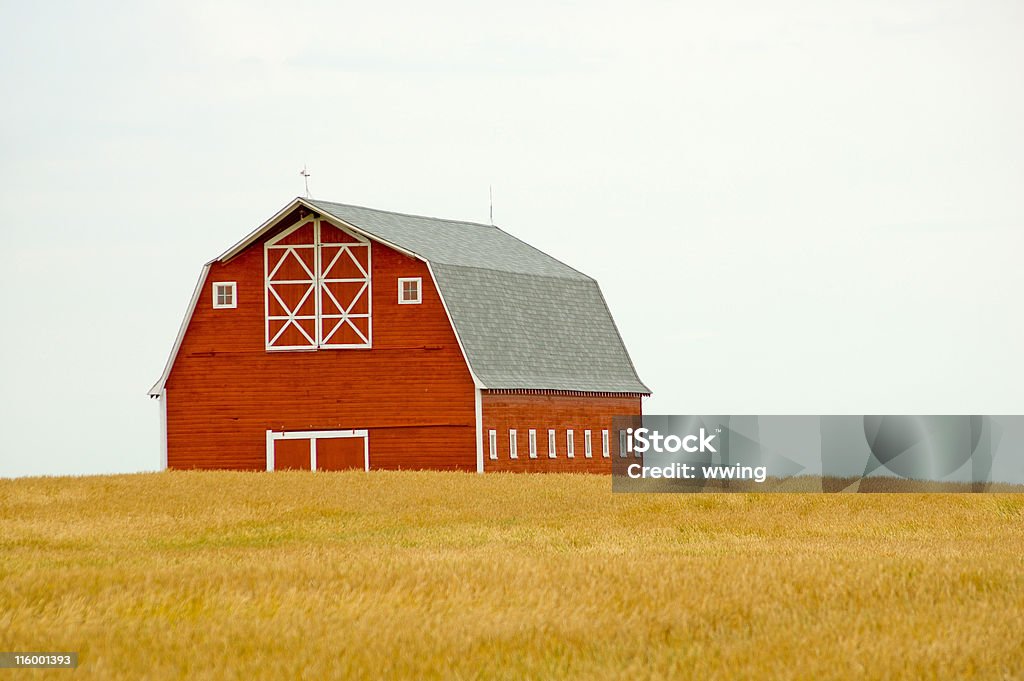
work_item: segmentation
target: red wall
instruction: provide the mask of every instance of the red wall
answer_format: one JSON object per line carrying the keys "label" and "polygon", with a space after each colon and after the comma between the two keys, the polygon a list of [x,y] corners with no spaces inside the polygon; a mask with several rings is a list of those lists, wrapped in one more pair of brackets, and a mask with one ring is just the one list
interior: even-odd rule
{"label": "red wall", "polygon": [[[369,429],[370,468],[409,468],[476,469],[474,385],[430,275],[424,263],[374,242],[371,249],[373,349],[265,351],[263,245],[261,240],[227,263],[213,263],[166,385],[168,466],[172,468],[214,468],[265,469],[265,431]],[[237,281],[238,308],[212,310],[211,283],[216,281]],[[422,277],[423,299],[422,305],[397,305],[397,278]],[[299,217],[293,214],[265,238],[272,238]]]}
{"label": "red wall", "polygon": [[[639,416],[641,412],[641,398],[636,396],[493,394],[485,392],[482,398],[484,437],[484,471],[612,473],[611,461],[618,453],[618,437],[612,427],[613,416]],[[528,429],[537,430],[537,459],[529,459]],[[510,459],[509,429],[517,429],[518,447],[518,459]],[[568,458],[566,450],[566,432],[569,428],[574,431],[575,445],[575,458]],[[548,429],[556,429],[556,458],[548,458]],[[593,459],[585,458],[584,432],[587,428],[592,431]],[[497,460],[491,460],[488,435],[491,429],[497,430]],[[603,458],[601,436],[602,429],[609,429],[610,458]]]}

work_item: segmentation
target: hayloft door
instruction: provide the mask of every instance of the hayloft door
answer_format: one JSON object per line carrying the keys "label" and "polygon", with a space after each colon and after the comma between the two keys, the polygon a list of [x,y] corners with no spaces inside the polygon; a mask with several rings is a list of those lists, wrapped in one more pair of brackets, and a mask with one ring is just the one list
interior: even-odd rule
{"label": "hayloft door", "polygon": [[356,348],[372,347],[371,300],[371,246],[369,241],[320,218],[311,216],[284,231],[266,243],[264,251],[267,350],[292,350]]}

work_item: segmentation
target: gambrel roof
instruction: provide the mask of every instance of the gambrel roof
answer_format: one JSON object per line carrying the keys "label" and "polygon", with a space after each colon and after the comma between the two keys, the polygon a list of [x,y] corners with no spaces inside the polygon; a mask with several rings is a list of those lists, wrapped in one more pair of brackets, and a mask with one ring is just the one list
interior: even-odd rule
{"label": "gambrel roof", "polygon": [[[433,275],[473,375],[481,387],[489,389],[527,389],[650,394],[637,375],[596,281],[495,226],[391,212],[319,200],[297,198],[270,220],[219,257],[222,262],[232,258],[273,228],[279,219],[301,205],[370,238],[425,261]],[[150,394],[159,394],[173,362],[173,354],[165,374]]]}

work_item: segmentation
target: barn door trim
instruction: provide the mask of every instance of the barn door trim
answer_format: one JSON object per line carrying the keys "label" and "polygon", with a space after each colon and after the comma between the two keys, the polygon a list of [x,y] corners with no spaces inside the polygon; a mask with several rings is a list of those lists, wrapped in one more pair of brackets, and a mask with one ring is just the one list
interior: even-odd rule
{"label": "barn door trim", "polygon": [[[325,349],[372,348],[371,246],[369,239],[322,218],[316,224],[317,242],[317,282],[318,346]],[[343,263],[354,265],[359,276],[341,276],[331,271],[335,266]],[[354,242],[331,239],[325,235],[322,228],[324,224],[355,240]],[[341,343],[334,339],[347,328],[363,342]],[[351,297],[342,296],[341,290],[331,288],[341,284],[354,284],[359,286]],[[356,307],[365,299],[366,312],[355,312]],[[365,319],[365,333],[354,320]],[[365,248],[365,267],[358,256]],[[332,249],[338,249],[334,256],[329,256]]]}
{"label": "barn door trim", "polygon": [[317,471],[316,448],[316,441],[322,439],[349,438],[362,438],[364,449],[364,471],[369,471],[369,460],[368,431],[364,429],[356,430],[301,431],[266,431],[266,457],[267,471],[275,470],[274,442],[278,440],[305,439],[310,440],[310,470]]}
{"label": "barn door trim", "polygon": [[[372,252],[370,240],[362,235],[326,219],[310,215],[264,243],[265,350],[270,351],[285,351],[331,349],[364,349],[372,347]],[[304,277],[276,278],[286,261],[298,262]],[[311,225],[311,243],[280,243],[297,231]],[[287,304],[281,287],[306,286],[294,307]],[[354,265],[359,276],[332,276],[331,271],[338,263]],[[300,343],[288,345],[277,344],[290,328],[298,331]],[[356,284],[355,295],[340,298],[339,285]],[[347,329],[357,338],[357,342],[341,343],[337,337]],[[351,240],[339,240],[324,233],[330,230],[338,230]],[[354,311],[361,301],[365,301],[365,312]],[[271,254],[284,253],[272,263]],[[302,312],[311,302],[313,309]],[[283,323],[279,329],[274,329],[275,323]],[[365,252],[365,267],[360,257]],[[271,305],[277,313],[272,315]]]}
{"label": "barn door trim", "polygon": [[[303,308],[308,306],[311,296],[315,306],[317,297],[315,293],[317,280],[316,274],[317,238],[315,217],[302,220],[267,242],[264,247],[265,300],[265,341],[267,350],[312,350],[317,348],[315,328],[319,309],[307,310],[305,314],[300,314]],[[290,243],[280,244],[281,241],[307,226],[311,227],[312,237],[309,243],[294,244]],[[279,287],[305,286],[304,291],[296,304],[290,306],[285,299],[285,294]],[[306,342],[301,344],[277,345],[278,341],[290,328],[294,328]],[[296,273],[286,278],[276,278],[287,262],[297,262],[305,276]],[[271,303],[283,310],[284,314],[271,314]],[[282,253],[271,267],[271,253]],[[283,322],[279,330],[273,331],[274,322]]]}

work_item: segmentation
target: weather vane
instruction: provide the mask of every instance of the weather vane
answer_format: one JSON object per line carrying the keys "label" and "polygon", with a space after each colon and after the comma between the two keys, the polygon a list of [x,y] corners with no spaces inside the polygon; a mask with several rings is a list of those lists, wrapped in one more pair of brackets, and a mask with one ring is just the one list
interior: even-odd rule
{"label": "weather vane", "polygon": [[310,177],[310,173],[307,169],[305,163],[303,167],[304,168],[300,171],[300,175],[303,176],[305,185],[305,192],[306,198],[311,198],[309,189],[308,178]]}

